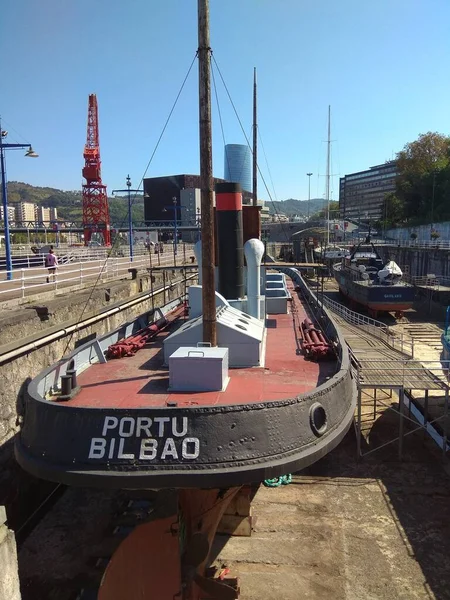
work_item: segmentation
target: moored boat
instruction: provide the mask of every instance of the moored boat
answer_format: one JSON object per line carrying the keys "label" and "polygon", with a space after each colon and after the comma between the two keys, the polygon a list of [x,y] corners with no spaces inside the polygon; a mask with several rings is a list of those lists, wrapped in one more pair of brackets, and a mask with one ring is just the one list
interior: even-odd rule
{"label": "moored boat", "polygon": [[404,311],[410,309],[413,305],[415,293],[413,286],[402,279],[403,273],[394,261],[384,262],[373,243],[360,243],[353,250],[351,254],[340,262],[333,265],[333,272],[341,293],[353,303],[367,308],[372,316],[376,316],[381,312],[395,312],[397,317],[401,317]]}

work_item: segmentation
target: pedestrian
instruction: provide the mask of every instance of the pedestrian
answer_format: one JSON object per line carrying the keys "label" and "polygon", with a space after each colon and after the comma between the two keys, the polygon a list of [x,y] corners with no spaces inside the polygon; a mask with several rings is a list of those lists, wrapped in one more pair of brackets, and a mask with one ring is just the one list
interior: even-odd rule
{"label": "pedestrian", "polygon": [[45,265],[48,270],[47,283],[50,283],[50,277],[54,276],[53,277],[53,281],[56,282],[56,269],[58,266],[58,261],[56,256],[54,253],[53,246],[50,246],[49,251],[45,259]]}

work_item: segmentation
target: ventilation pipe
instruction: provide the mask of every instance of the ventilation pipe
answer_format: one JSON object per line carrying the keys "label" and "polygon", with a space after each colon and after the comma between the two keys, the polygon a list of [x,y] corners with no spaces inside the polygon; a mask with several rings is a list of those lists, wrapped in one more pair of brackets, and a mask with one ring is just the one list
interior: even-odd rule
{"label": "ventilation pipe", "polygon": [[247,241],[244,246],[244,250],[247,266],[247,296],[248,300],[247,305],[247,312],[252,316],[258,319],[261,319],[260,303],[261,297],[260,293],[261,263],[264,253],[264,245],[261,240],[255,238]]}

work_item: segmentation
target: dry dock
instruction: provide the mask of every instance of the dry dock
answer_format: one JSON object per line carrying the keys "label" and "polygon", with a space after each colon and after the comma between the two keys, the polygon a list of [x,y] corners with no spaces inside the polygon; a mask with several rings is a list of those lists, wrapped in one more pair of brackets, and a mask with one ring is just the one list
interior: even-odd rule
{"label": "dry dock", "polygon": [[[362,452],[378,449],[358,461],[355,431],[351,429],[342,443],[331,453],[307,470],[294,476],[291,484],[277,488],[259,487],[253,502],[254,523],[251,537],[217,537],[215,544],[215,565],[230,567],[231,575],[240,577],[242,600],[414,600],[419,599],[450,600],[450,464],[435,443],[421,431],[404,437],[403,460],[399,460],[396,442],[380,448],[398,435],[398,414],[385,406],[396,406],[398,400],[395,394],[378,403],[374,421],[372,396],[366,391],[363,400],[363,426]],[[135,523],[125,508],[129,500],[127,493],[69,488],[24,543],[19,553],[23,600],[93,600],[108,557],[127,532],[127,525]],[[424,333],[407,324],[403,327],[417,338],[415,359],[435,360],[439,353],[438,330]],[[139,519],[154,519],[176,510],[168,492],[149,496],[148,502],[137,499],[144,508]],[[405,419],[405,431],[411,430],[413,424]]]}

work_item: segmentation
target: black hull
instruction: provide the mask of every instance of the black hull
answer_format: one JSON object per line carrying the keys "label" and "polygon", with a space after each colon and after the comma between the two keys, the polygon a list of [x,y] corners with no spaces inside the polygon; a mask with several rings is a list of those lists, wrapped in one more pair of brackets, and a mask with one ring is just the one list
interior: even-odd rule
{"label": "black hull", "polygon": [[[352,423],[356,402],[356,386],[351,373],[348,351],[329,314],[325,311],[324,325],[329,336],[335,339],[339,355],[339,366],[335,375],[310,392],[286,399],[235,405],[225,405],[182,407],[154,406],[146,408],[87,408],[70,406],[70,402],[50,402],[43,398],[55,371],[63,373],[73,355],[80,352],[89,360],[102,342],[102,338],[89,342],[55,365],[43,372],[30,383],[27,394],[22,429],[16,438],[15,453],[20,465],[35,476],[66,484],[115,488],[173,488],[226,487],[255,482],[305,468],[324,456],[342,440]],[[290,273],[313,303],[317,301],[294,270]],[[117,332],[111,332],[106,340],[108,344]],[[136,319],[137,327],[142,327],[142,318]],[[132,330],[134,321],[125,326]]]}
{"label": "black hull", "polygon": [[349,271],[341,268],[340,264],[333,266],[334,276],[341,292],[352,301],[373,311],[383,312],[397,311],[401,312],[410,309],[413,305],[415,292],[413,286],[402,282],[391,285],[385,285],[375,284],[370,286],[364,281],[354,279]]}

